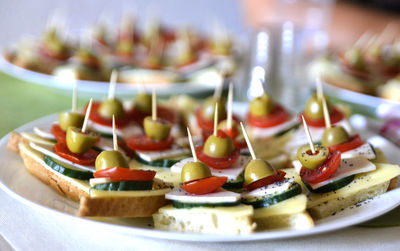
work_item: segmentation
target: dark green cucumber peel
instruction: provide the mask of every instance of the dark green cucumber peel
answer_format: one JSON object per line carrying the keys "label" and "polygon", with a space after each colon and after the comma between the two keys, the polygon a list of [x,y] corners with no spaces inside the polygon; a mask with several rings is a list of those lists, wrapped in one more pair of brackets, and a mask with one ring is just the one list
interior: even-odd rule
{"label": "dark green cucumber peel", "polygon": [[346,186],[354,180],[355,175],[351,175],[325,185],[314,190],[312,188],[309,184],[304,181],[302,181],[310,192],[315,193],[326,193],[337,190],[341,188]]}
{"label": "dark green cucumber peel", "polygon": [[88,180],[93,177],[93,172],[84,170],[82,170],[75,168],[66,167],[61,164],[60,164],[55,161],[50,157],[46,155],[44,157],[44,161],[49,167],[58,172],[62,174],[71,178],[73,178],[81,180]]}
{"label": "dark green cucumber peel", "polygon": [[287,191],[274,195],[268,197],[256,198],[248,200],[244,199],[242,199],[242,204],[252,205],[254,209],[267,207],[278,203],[282,201],[286,200],[295,196],[302,193],[302,191],[301,187],[298,183],[294,182],[289,188]]}
{"label": "dark green cucumber peel", "polygon": [[174,208],[181,209],[188,209],[198,207],[206,207],[210,208],[221,207],[227,207],[239,205],[240,203],[239,201],[235,202],[225,203],[189,203],[176,201],[172,201],[172,204]]}
{"label": "dark green cucumber peel", "polygon": [[175,159],[161,159],[153,161],[148,161],[141,158],[140,157],[137,153],[135,157],[135,158],[137,162],[138,162],[145,165],[156,167],[161,167],[170,168],[170,167],[183,159],[187,158],[190,155],[184,156],[181,157],[183,158]]}
{"label": "dark green cucumber peel", "polygon": [[229,179],[222,187],[222,188],[227,189],[238,189],[243,188],[244,178],[242,172],[237,178],[237,179],[229,181]]}
{"label": "dark green cucumber peel", "polygon": [[108,191],[128,191],[137,190],[135,191],[141,190],[139,191],[146,190],[152,190],[153,181],[149,181],[127,181],[113,182],[98,184],[90,188],[92,189]]}

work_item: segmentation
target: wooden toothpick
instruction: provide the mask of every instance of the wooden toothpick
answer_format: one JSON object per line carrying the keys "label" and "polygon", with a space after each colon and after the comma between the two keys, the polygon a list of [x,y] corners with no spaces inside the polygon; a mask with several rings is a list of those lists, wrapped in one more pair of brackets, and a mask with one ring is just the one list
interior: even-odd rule
{"label": "wooden toothpick", "polygon": [[228,130],[232,129],[232,114],[233,96],[233,86],[232,81],[229,85],[228,99],[227,116],[227,128]]}
{"label": "wooden toothpick", "polygon": [[76,112],[77,110],[77,82],[75,79],[73,82],[73,87],[72,102],[72,112]]}
{"label": "wooden toothpick", "polygon": [[302,116],[303,124],[306,135],[312,152],[312,154],[315,154],[316,153],[314,145],[312,139],[311,134],[310,134],[308,126],[304,118],[304,116]]}
{"label": "wooden toothpick", "polygon": [[259,79],[260,87],[261,91],[261,95],[259,96],[261,96],[265,93],[264,84],[264,79],[260,78]]}
{"label": "wooden toothpick", "polygon": [[316,87],[317,95],[318,99],[322,99],[323,97],[323,90],[321,80],[318,76],[318,78],[316,78]]}
{"label": "wooden toothpick", "polygon": [[213,135],[216,136],[217,136],[217,132],[218,118],[218,103],[215,104],[214,119],[214,130]]}
{"label": "wooden toothpick", "polygon": [[117,82],[118,72],[114,69],[111,74],[109,89],[108,96],[109,99],[114,99],[115,95],[116,83]]}
{"label": "wooden toothpick", "polygon": [[86,132],[88,122],[91,110],[93,99],[91,98],[87,108],[85,116],[84,121],[81,132],[84,133]]}
{"label": "wooden toothpick", "polygon": [[115,118],[114,113],[112,119],[113,135],[113,147],[114,151],[118,151],[118,141],[116,131]]}
{"label": "wooden toothpick", "polygon": [[157,108],[156,93],[155,88],[153,88],[152,95],[152,120],[155,121],[157,120]]}
{"label": "wooden toothpick", "polygon": [[221,75],[221,79],[217,84],[214,91],[213,98],[219,100],[221,97],[223,87],[224,79],[222,76],[222,72]]}
{"label": "wooden toothpick", "polygon": [[187,126],[187,130],[189,142],[192,154],[194,161],[195,162],[197,162],[198,161],[194,146],[193,140],[189,129]]}
{"label": "wooden toothpick", "polygon": [[241,128],[246,142],[252,158],[254,160],[256,160],[256,156],[251,143],[246,131],[242,122],[240,122]]}
{"label": "wooden toothpick", "polygon": [[329,113],[326,100],[325,98],[322,98],[322,102],[323,108],[324,117],[326,128],[331,128],[331,122]]}

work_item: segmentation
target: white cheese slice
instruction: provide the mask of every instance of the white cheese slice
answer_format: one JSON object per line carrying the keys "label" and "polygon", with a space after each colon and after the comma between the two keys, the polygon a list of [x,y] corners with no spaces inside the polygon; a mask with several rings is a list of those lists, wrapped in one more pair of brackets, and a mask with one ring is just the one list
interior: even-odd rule
{"label": "white cheese slice", "polygon": [[[311,183],[309,184],[314,190],[318,188],[348,176],[368,172],[376,170],[376,165],[369,161],[365,157],[359,156],[354,158],[348,159],[342,159],[339,167],[335,173],[329,179],[322,182],[313,184]],[[292,162],[295,169],[299,173],[302,166],[298,159]]]}
{"label": "white cheese slice", "polygon": [[171,149],[159,151],[136,151],[136,152],[139,156],[141,158],[147,161],[153,161],[161,159],[165,159],[177,157],[183,155],[188,154],[190,153],[189,149],[179,147],[178,145],[173,145]]}
{"label": "white cheese slice", "polygon": [[[303,127],[300,127],[293,135],[292,139],[287,143],[287,149],[290,151],[297,151],[298,147],[302,146],[303,145],[308,144],[308,140]],[[311,135],[314,142],[319,142],[322,140],[322,136],[325,130],[325,127],[317,127],[309,126],[309,130]],[[352,134],[352,128],[348,120],[344,119],[334,124],[335,125],[341,126],[350,134]]]}
{"label": "white cheese slice", "polygon": [[[189,147],[189,142],[188,137],[180,137],[175,139],[175,143],[183,147]],[[192,138],[194,145],[194,146],[198,146],[202,144],[203,143],[203,139],[202,135],[193,135]]]}
{"label": "white cheese slice", "polygon": [[71,165],[76,168],[79,169],[90,171],[94,171],[96,167],[92,166],[85,166],[78,164],[74,163],[59,156],[55,153],[53,149],[54,148],[53,146],[41,145],[36,144],[32,142],[30,142],[29,146],[36,150],[45,155],[47,155],[63,163],[65,163]]}
{"label": "white cheese slice", "polygon": [[99,184],[109,183],[113,181],[112,180],[108,178],[93,178],[89,180],[90,186],[92,187]]}
{"label": "white cheese slice", "polygon": [[367,159],[371,160],[376,158],[376,156],[370,144],[369,143],[365,143],[359,147],[349,151],[344,152],[341,154],[341,158],[344,159],[348,159],[353,158],[358,156],[362,156],[366,158]]}
{"label": "white cheese slice", "polygon": [[244,199],[267,197],[282,193],[288,190],[294,179],[292,178],[288,178],[290,179],[284,179],[281,181],[273,183],[263,187],[261,187],[252,191],[245,192],[240,195]]}
{"label": "white cheese slice", "polygon": [[179,188],[165,195],[166,199],[177,201],[185,203],[232,203],[236,202],[240,200],[240,194],[225,190],[220,188],[215,192],[207,194],[201,195],[194,195],[187,192],[182,189]]}
{"label": "white cheese slice", "polygon": [[[222,177],[227,177],[229,182],[237,179],[239,175],[241,175],[251,158],[250,156],[239,156],[239,158],[237,162],[235,162],[233,166],[229,168],[225,169],[218,169],[210,168],[211,172],[213,176]],[[181,173],[182,167],[186,164],[194,161],[193,158],[186,158],[171,166],[171,172],[177,173]]]}
{"label": "white cheese slice", "polygon": [[[116,129],[117,136],[121,137],[125,139],[129,138],[131,136],[139,135],[143,134],[143,130],[137,125],[133,123],[126,126],[121,129]],[[107,126],[98,124],[91,121],[90,121],[89,125],[93,130],[98,132],[100,133],[112,135],[113,134],[112,127]]]}
{"label": "white cheese slice", "polygon": [[56,140],[54,136],[50,131],[48,128],[46,128],[34,127],[33,129],[34,133],[35,133],[39,136],[43,138],[52,140]]}
{"label": "white cheese slice", "polygon": [[299,123],[298,117],[294,115],[291,119],[279,125],[267,128],[250,127],[251,135],[254,138],[268,138],[274,136],[279,133],[288,129],[295,126],[295,125]]}

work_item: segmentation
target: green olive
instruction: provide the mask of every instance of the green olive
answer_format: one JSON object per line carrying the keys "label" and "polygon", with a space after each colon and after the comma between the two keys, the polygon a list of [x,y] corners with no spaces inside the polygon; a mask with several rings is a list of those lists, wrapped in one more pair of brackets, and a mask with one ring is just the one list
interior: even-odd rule
{"label": "green olive", "polygon": [[93,133],[82,133],[80,128],[74,127],[68,127],[66,135],[66,142],[69,150],[74,153],[81,154],[86,152],[91,149],[97,140],[98,138],[97,134]]}
{"label": "green olive", "polygon": [[225,102],[221,99],[216,99],[212,97],[208,98],[202,105],[202,115],[205,119],[214,121],[215,104],[218,103],[218,120],[220,120],[226,118],[226,111]]}
{"label": "green olive", "polygon": [[157,120],[153,120],[151,116],[149,116],[144,119],[144,130],[147,137],[153,140],[158,140],[160,141],[165,139],[169,136],[172,124],[169,121],[158,118]]}
{"label": "green olive", "polygon": [[272,102],[270,98],[267,94],[264,93],[263,95],[258,97],[254,99],[250,102],[250,113],[255,116],[259,116],[259,117],[268,115],[270,113],[272,106]]}
{"label": "green olive", "polygon": [[322,137],[322,145],[326,147],[337,145],[343,143],[348,142],[350,137],[349,136],[347,132],[343,127],[339,126],[333,126],[333,127],[325,129],[325,130]]}
{"label": "green olive", "polygon": [[346,51],[344,56],[347,62],[352,66],[358,69],[363,70],[365,67],[363,60],[363,57],[362,52],[359,48],[355,47],[352,48]]}
{"label": "green olive", "polygon": [[309,145],[305,145],[301,147],[300,147],[297,152],[297,158],[305,168],[313,170],[321,166],[327,160],[329,152],[328,148],[327,148],[323,146],[315,146],[315,154],[312,154],[312,152]]}
{"label": "green olive", "polygon": [[117,49],[117,53],[124,54],[128,54],[132,53],[134,48],[133,43],[132,43],[128,41],[122,41],[118,43],[117,46],[116,51]]}
{"label": "green olive", "polygon": [[102,151],[97,157],[95,163],[96,171],[114,167],[118,167],[129,168],[128,162],[126,160],[122,154],[118,151]]}
{"label": "green olive", "polygon": [[212,135],[207,138],[207,139],[204,145],[204,146],[203,150],[206,155],[216,158],[220,158],[230,156],[234,150],[233,140],[229,137],[225,137],[225,138]]}
{"label": "green olive", "polygon": [[207,165],[201,162],[191,162],[184,165],[181,172],[181,182],[183,183],[187,182],[204,178],[211,177],[212,175],[210,170]]}
{"label": "green olive", "polygon": [[264,160],[260,159],[254,159],[256,160],[251,160],[247,165],[244,172],[245,185],[251,184],[252,183],[263,178],[276,174],[276,170],[272,167],[270,163]]}
{"label": "green olive", "polygon": [[124,114],[124,110],[123,105],[121,101],[115,98],[111,98],[113,99],[108,99],[104,101],[103,101],[98,110],[98,111],[102,117],[106,118],[111,119],[114,114],[116,120],[117,119],[123,118]]}
{"label": "green olive", "polygon": [[[317,94],[314,94],[307,102],[305,107],[304,110],[304,114],[306,118],[313,119],[323,119],[324,117],[323,109],[322,100],[318,98]],[[329,104],[327,101],[328,111],[329,109]]]}
{"label": "green olive", "polygon": [[83,124],[84,120],[84,114],[73,112],[62,112],[58,114],[58,118],[59,124],[62,130],[65,131],[71,126],[81,128]]}
{"label": "green olive", "polygon": [[146,93],[141,93],[137,95],[134,100],[134,108],[145,114],[150,114],[152,110],[152,96]]}

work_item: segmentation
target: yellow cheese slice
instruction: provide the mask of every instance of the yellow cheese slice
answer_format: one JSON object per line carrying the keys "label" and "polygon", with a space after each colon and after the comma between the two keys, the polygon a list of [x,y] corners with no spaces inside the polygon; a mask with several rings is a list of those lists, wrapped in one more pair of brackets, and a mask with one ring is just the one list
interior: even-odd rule
{"label": "yellow cheese slice", "polygon": [[137,191],[107,191],[92,189],[89,190],[90,197],[144,197],[157,196],[165,194],[171,191],[171,189],[170,188],[166,188],[164,189],[151,190]]}
{"label": "yellow cheese slice", "polygon": [[388,181],[400,175],[400,168],[398,165],[394,165],[381,163],[376,163],[376,170],[371,172],[356,175],[354,180],[346,186],[342,188],[332,192],[320,194],[308,194],[308,201],[307,208],[311,208],[327,201],[335,200],[339,198],[345,198],[352,195],[357,193],[360,191]]}
{"label": "yellow cheese slice", "polygon": [[241,205],[225,207],[196,207],[188,209],[180,209],[174,208],[171,204],[166,206],[159,209],[159,213],[166,214],[174,213],[185,214],[230,214],[236,216],[249,215],[253,215],[254,210],[252,206],[246,205]]}
{"label": "yellow cheese slice", "polygon": [[180,182],[181,182],[181,177],[180,173],[175,173],[170,171],[170,168],[156,167],[141,164],[135,160],[131,160],[129,164],[131,169],[135,169],[148,170],[155,171],[157,172],[155,178],[159,179],[167,183],[171,183],[174,187],[178,187]]}
{"label": "yellow cheese slice", "polygon": [[267,217],[271,216],[275,216],[289,214],[301,213],[302,212],[306,209],[307,201],[307,197],[303,194],[299,194],[301,195],[298,195],[278,203],[268,207],[256,209],[254,211],[254,215],[253,217],[254,219]]}

